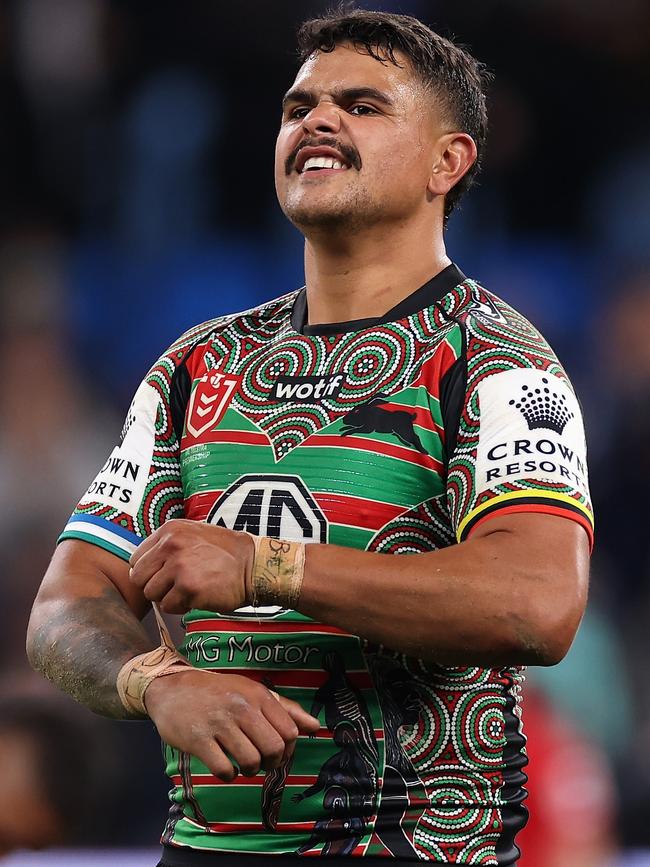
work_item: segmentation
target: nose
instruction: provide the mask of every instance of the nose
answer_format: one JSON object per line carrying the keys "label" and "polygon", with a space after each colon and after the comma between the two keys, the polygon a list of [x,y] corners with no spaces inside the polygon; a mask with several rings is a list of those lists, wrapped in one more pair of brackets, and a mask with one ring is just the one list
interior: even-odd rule
{"label": "nose", "polygon": [[303,127],[308,134],[313,135],[320,133],[337,133],[340,129],[341,125],[340,108],[330,101],[321,101],[309,111],[303,120]]}

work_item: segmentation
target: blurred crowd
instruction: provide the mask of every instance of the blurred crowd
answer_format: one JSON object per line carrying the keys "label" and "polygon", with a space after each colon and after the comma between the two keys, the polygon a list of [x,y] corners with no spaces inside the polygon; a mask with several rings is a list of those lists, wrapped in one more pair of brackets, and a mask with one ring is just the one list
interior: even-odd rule
{"label": "blurred crowd", "polygon": [[[7,615],[0,636],[0,732],[11,784],[0,791],[0,850],[52,843],[146,845],[158,839],[166,809],[166,790],[155,732],[149,724],[112,724],[75,707],[29,671],[23,637],[32,600],[65,519],[117,438],[130,396],[150,364],[173,338],[194,323],[271,298],[302,285],[301,242],[275,204],[272,176],[273,146],[281,99],[296,69],[292,38],[296,23],[327,6],[316,0],[242,0],[228,5],[212,1],[16,0],[0,4],[0,334],[2,417],[0,428],[0,605]],[[448,251],[462,269],[529,316],[555,347],[578,391],[585,411],[597,532],[589,608],[573,649],[558,668],[529,671],[524,708],[529,718],[531,799],[537,819],[525,833],[523,867],[569,867],[603,866],[614,852],[650,846],[650,637],[650,533],[647,528],[650,460],[650,116],[643,106],[650,87],[650,8],[645,0],[486,0],[468,5],[446,0],[403,0],[361,5],[411,13],[469,46],[497,75],[490,94],[491,132],[484,174],[448,227]],[[39,814],[40,838],[11,815]]]}

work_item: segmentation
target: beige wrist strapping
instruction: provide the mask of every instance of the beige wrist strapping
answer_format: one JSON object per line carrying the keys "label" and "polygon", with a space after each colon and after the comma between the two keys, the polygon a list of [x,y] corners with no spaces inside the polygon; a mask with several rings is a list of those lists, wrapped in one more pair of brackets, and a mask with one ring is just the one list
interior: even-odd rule
{"label": "beige wrist strapping", "polygon": [[161,639],[161,645],[153,650],[139,655],[125,663],[118,674],[116,684],[118,693],[124,707],[129,711],[147,716],[147,710],[144,702],[145,692],[152,681],[157,678],[175,673],[193,667],[176,649],[173,641],[156,603],[152,603]]}
{"label": "beige wrist strapping", "polygon": [[305,544],[267,537],[252,536],[255,547],[255,554],[251,573],[249,599],[253,606],[264,605],[278,605],[289,608],[296,608],[303,583],[305,558]]}
{"label": "beige wrist strapping", "polygon": [[[249,595],[253,606],[273,604],[295,609],[299,598],[304,574],[305,544],[250,535],[254,542],[255,554],[251,573]],[[144,700],[146,690],[154,679],[192,668],[191,664],[176,650],[172,638],[156,603],[152,603],[161,639],[161,645],[151,651],[138,655],[125,663],[118,673],[116,686],[121,702],[128,711],[146,716],[147,712]]]}

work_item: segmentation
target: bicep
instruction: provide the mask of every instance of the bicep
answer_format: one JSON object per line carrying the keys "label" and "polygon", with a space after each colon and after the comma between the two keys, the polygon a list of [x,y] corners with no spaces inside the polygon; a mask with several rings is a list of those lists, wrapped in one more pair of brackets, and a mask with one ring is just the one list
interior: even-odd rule
{"label": "bicep", "polygon": [[530,512],[520,512],[493,516],[476,526],[465,544],[475,543],[489,545],[491,554],[502,567],[488,570],[492,581],[498,582],[507,573],[509,578],[520,585],[517,590],[525,596],[530,611],[544,633],[568,649],[584,613],[588,592],[590,545],[589,535],[580,523],[561,516]]}
{"label": "bicep", "polygon": [[36,598],[36,605],[43,602],[80,596],[99,595],[106,589],[107,583],[113,585],[136,616],[142,619],[149,609],[150,604],[139,589],[133,585],[129,579],[129,565],[125,560],[94,544],[74,539],[65,539],[57,546]]}
{"label": "bicep", "polygon": [[590,539],[582,524],[567,517],[531,512],[495,514],[475,527],[471,534],[470,539],[484,538],[498,534],[504,534],[503,545],[512,547],[519,555],[526,550],[529,555],[528,559],[545,564],[545,568],[552,573],[571,572],[581,582],[586,581],[588,576],[590,549]]}

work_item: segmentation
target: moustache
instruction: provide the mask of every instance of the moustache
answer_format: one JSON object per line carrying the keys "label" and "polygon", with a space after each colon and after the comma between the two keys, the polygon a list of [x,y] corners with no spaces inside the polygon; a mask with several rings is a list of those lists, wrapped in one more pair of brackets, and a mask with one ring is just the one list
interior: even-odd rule
{"label": "moustache", "polygon": [[306,147],[331,147],[340,153],[348,164],[357,170],[361,170],[361,159],[357,150],[351,146],[340,142],[333,138],[321,138],[317,140],[305,140],[300,143],[289,156],[285,162],[285,171],[286,175],[290,175],[294,169],[297,157],[301,150]]}

